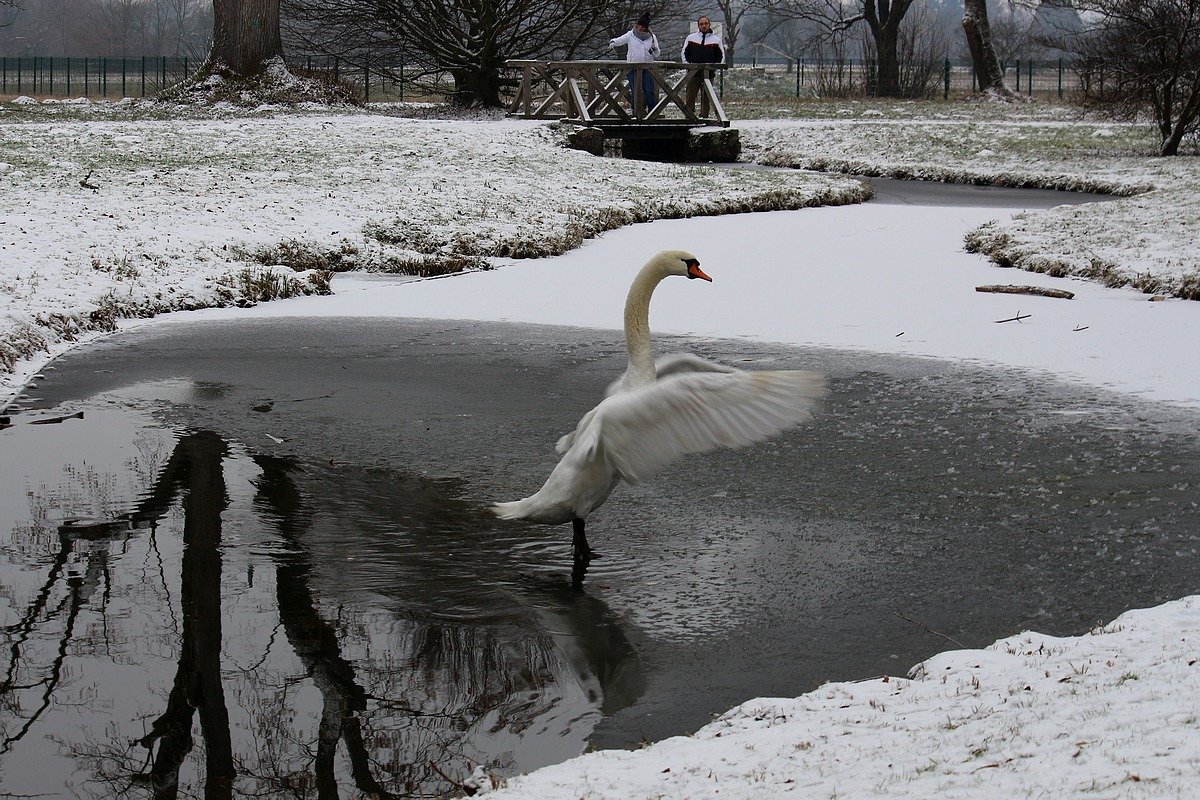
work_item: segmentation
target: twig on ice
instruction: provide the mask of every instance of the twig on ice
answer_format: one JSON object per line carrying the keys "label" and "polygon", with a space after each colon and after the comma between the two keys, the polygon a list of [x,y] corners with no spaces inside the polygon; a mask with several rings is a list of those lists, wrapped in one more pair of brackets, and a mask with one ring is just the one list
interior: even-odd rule
{"label": "twig on ice", "polygon": [[994,322],[999,323],[1003,323],[1015,321],[1020,322],[1024,319],[1031,317],[1031,314],[1025,314],[1023,315],[1018,311],[1016,316],[1006,319],[998,320]]}
{"label": "twig on ice", "polygon": [[903,620],[914,624],[920,627],[926,631],[942,638],[954,644],[963,649],[972,649],[948,635],[935,630],[920,622],[909,617],[899,610],[895,610],[894,613],[897,617]]}

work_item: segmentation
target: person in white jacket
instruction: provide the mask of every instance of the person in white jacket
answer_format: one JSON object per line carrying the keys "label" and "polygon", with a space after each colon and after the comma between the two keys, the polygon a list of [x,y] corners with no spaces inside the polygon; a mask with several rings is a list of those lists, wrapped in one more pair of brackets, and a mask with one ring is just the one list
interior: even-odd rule
{"label": "person in white jacket", "polygon": [[[710,18],[702,15],[697,22],[697,30],[686,38],[681,49],[680,60],[687,63],[724,63],[725,53],[721,36],[713,31]],[[685,103],[688,108],[694,108],[695,99],[701,88],[705,77],[712,79],[714,75],[712,69],[694,72],[688,83]],[[707,114],[707,97],[703,97],[701,115]]]}
{"label": "person in white jacket", "polygon": [[[609,46],[612,50],[623,45],[627,47],[626,62],[633,64],[652,63],[661,52],[656,35],[650,30],[650,13],[644,12],[631,30],[619,37],[610,40]],[[640,88],[637,79],[638,69],[630,69],[627,77],[630,91],[631,103],[634,109],[638,109],[636,94],[640,89],[643,103],[641,109],[643,116],[656,102],[656,89],[653,77],[647,70],[641,70]]]}

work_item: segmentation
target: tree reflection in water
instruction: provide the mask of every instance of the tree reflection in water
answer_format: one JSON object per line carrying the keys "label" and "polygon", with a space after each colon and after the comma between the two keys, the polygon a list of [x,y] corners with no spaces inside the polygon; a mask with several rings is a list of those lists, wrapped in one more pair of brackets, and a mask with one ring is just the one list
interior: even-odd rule
{"label": "tree reflection in water", "polygon": [[[0,689],[0,729],[5,753],[19,754],[22,741],[51,739],[81,767],[81,784],[47,774],[39,792],[156,797],[253,795],[334,798],[341,792],[386,797],[442,794],[452,788],[441,775],[466,776],[476,762],[509,771],[544,764],[569,731],[580,742],[599,718],[635,700],[644,687],[636,656],[612,614],[600,601],[560,583],[532,580],[508,593],[510,608],[502,622],[439,618],[436,613],[389,611],[340,597],[322,597],[314,588],[330,567],[310,543],[314,521],[330,512],[297,486],[298,464],[271,456],[241,458],[214,432],[182,434],[150,490],[131,512],[103,526],[60,526],[57,543],[45,542],[51,555],[43,584],[20,602],[25,612],[4,629],[9,661]],[[164,690],[166,703],[142,712],[122,704],[102,664],[145,666],[144,686],[133,692],[143,708]],[[253,466],[251,514],[245,514],[245,498],[230,497],[227,473],[243,475]],[[71,716],[47,711],[91,695],[96,710]],[[409,514],[405,524],[424,531],[439,515],[425,506]],[[178,558],[180,626],[167,618],[175,612],[168,578]],[[164,562],[161,591],[147,588],[150,554]],[[141,537],[142,575],[138,577],[129,544]],[[346,548],[365,534],[346,521]],[[236,562],[247,570],[244,586],[225,568]],[[182,507],[181,541],[170,545],[162,536],[177,528]],[[158,652],[178,653],[172,678]],[[239,544],[253,527],[260,547]],[[267,566],[267,578],[253,579],[255,563]],[[74,673],[76,686],[64,692],[63,675]],[[260,529],[263,518],[272,523],[269,537]],[[273,581],[273,603],[264,602]]]}

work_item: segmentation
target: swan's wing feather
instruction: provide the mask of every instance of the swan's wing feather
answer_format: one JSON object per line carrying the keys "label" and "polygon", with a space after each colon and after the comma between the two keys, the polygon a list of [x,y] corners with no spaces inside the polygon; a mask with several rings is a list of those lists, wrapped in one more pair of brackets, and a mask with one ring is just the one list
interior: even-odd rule
{"label": "swan's wing feather", "polygon": [[[676,353],[665,355],[656,359],[655,364],[656,375],[660,379],[670,375],[691,372],[705,372],[728,373],[740,371],[735,368],[704,359],[691,353]],[[627,389],[628,371],[616,380],[609,384],[605,391],[605,397],[610,397]]]}
{"label": "swan's wing feather", "polygon": [[676,353],[662,356],[655,360],[656,375],[661,379],[669,375],[690,372],[706,372],[727,373],[738,372],[738,369],[702,358],[691,353]]}
{"label": "swan's wing feather", "polygon": [[610,397],[594,410],[605,457],[623,479],[635,484],[685,454],[711,450],[720,447],[737,447],[756,442],[809,419],[826,390],[824,376],[806,371],[736,371],[725,373],[690,372],[667,377],[653,385]]}
{"label": "swan's wing feather", "polygon": [[589,411],[583,416],[575,429],[569,433],[561,437],[556,444],[556,452],[560,454],[565,454],[573,445],[576,440],[589,426],[599,407],[597,406]]}

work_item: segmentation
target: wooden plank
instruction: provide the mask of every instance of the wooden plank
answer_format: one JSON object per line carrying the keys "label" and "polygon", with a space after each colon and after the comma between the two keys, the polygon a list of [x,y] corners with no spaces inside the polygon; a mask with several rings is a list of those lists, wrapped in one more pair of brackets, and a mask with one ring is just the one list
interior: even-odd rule
{"label": "wooden plank", "polygon": [[[596,74],[586,70],[581,74],[597,94],[586,107],[588,111],[598,110],[597,105],[602,102],[606,104],[609,111],[613,112],[617,118],[623,121],[630,121],[630,115],[619,104],[621,92],[617,93],[616,98],[612,94],[613,87],[623,86],[624,76],[620,74],[615,75],[606,83],[602,85],[598,80]],[[598,116],[605,118],[610,118],[604,113],[599,113]]]}
{"label": "wooden plank", "polygon": [[720,126],[725,127],[729,127],[729,120],[724,111],[719,98],[710,78],[705,75],[703,83],[703,89],[709,100],[712,109]]}
{"label": "wooden plank", "polygon": [[592,119],[589,114],[577,81],[573,76],[567,79],[570,89],[570,95],[574,102],[577,113],[577,118],[586,123],[591,123]]}
{"label": "wooden plank", "polygon": [[[648,70],[653,77],[656,85],[663,93],[663,97],[646,117],[647,120],[653,120],[661,117],[666,108],[673,103],[675,107],[681,111],[685,120],[695,120],[695,115],[691,115],[685,107],[684,99],[678,95],[678,86],[673,88],[658,69],[652,67]],[[686,82],[687,75],[683,78]]]}
{"label": "wooden plank", "polygon": [[543,79],[553,90],[549,96],[529,115],[533,118],[561,118],[564,114],[550,115],[545,112],[557,101],[566,103],[567,83],[565,79],[556,84],[548,69],[539,64],[538,70]]}
{"label": "wooden plank", "polygon": [[[710,77],[711,71],[726,68],[723,64],[686,64],[679,62],[653,62],[642,64],[608,60],[561,62],[545,62],[528,59],[510,59],[505,64],[521,70],[520,87],[509,109],[511,114],[537,119],[555,119],[570,118],[590,123],[603,121],[609,124],[645,124],[657,126],[712,124],[728,127],[729,122]],[[632,71],[639,88],[642,74],[649,74],[660,99],[648,107],[639,90],[636,97],[637,105],[631,113],[624,108],[635,99],[630,97],[625,77]],[[687,85],[696,75],[703,75],[700,113],[686,105],[684,98]],[[543,99],[540,86],[546,84],[548,92]],[[675,81],[668,73],[682,73]],[[678,109],[681,119],[677,119],[671,108]],[[703,112],[712,108],[713,119]]]}
{"label": "wooden plank", "polygon": [[[578,66],[584,67],[627,68],[637,65],[637,62],[629,62],[618,60],[582,60],[578,61],[546,62],[550,67],[560,69]],[[652,63],[657,66],[673,69],[686,69],[697,65],[685,62],[667,61],[645,62]],[[719,63],[703,65],[709,69],[726,69],[727,65]]]}

